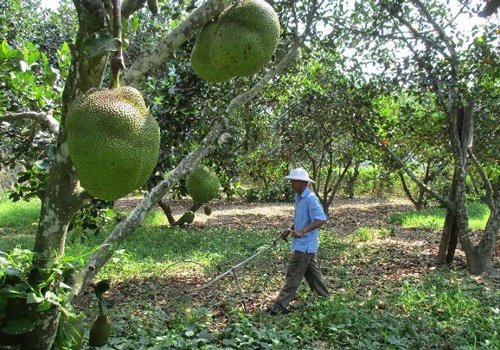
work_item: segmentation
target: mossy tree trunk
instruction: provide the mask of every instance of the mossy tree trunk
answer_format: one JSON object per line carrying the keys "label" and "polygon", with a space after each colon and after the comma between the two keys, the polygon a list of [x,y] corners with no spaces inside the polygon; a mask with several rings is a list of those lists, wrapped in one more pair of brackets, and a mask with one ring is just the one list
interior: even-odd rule
{"label": "mossy tree trunk", "polygon": [[[66,235],[70,220],[74,214],[90,196],[82,191],[68,155],[64,122],[69,106],[75,97],[93,87],[100,86],[105,68],[107,64],[108,54],[105,52],[89,57],[83,54],[80,50],[86,38],[97,32],[104,32],[108,30],[109,6],[107,9],[101,0],[84,1],[75,0],[74,3],[78,13],[79,23],[79,29],[72,53],[72,63],[63,94],[63,103],[62,118],[58,135],[55,159],[52,165],[42,199],[42,205],[34,248],[34,268],[30,276],[30,284],[36,285],[47,278],[47,268],[51,267],[56,259],[64,256]],[[51,349],[56,336],[59,320],[59,310],[55,306],[45,312],[38,312],[32,309],[32,318],[35,323],[35,329],[25,339],[23,349]],[[46,287],[56,293],[58,289],[58,283]]]}
{"label": "mossy tree trunk", "polygon": [[447,211],[437,258],[438,264],[449,263],[453,261],[456,249],[459,242],[465,254],[469,271],[473,274],[487,273],[492,266],[494,247],[500,224],[498,216],[499,209],[500,187],[498,180],[494,188],[484,175],[483,179],[488,195],[487,203],[490,209],[490,214],[487,225],[481,236],[480,240],[476,243],[473,242],[469,225],[466,196],[466,179],[470,164],[470,156],[473,142],[474,118],[473,110],[474,102],[470,97],[463,105],[457,107],[454,113],[449,113],[447,117],[449,122],[449,131],[454,162],[454,174],[450,188],[449,201],[452,205],[447,205]]}

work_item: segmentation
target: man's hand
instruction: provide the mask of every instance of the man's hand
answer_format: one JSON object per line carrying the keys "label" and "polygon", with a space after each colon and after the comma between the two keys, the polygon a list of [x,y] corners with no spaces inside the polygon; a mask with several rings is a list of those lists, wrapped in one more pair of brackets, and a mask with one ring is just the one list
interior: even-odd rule
{"label": "man's hand", "polygon": [[293,233],[293,237],[298,238],[302,237],[305,233],[304,230],[294,230]]}
{"label": "man's hand", "polygon": [[287,238],[292,232],[292,230],[288,229],[286,230],[284,230],[281,234],[280,238],[286,241],[287,242],[288,242]]}

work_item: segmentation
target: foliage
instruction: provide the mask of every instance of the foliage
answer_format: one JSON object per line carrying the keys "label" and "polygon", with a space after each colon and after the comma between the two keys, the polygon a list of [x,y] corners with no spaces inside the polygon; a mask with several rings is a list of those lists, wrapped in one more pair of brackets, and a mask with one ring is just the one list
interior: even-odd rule
{"label": "foliage", "polygon": [[[67,5],[63,6],[59,15],[39,7],[39,1],[35,0],[20,1],[8,0],[0,5],[1,10],[0,21],[0,62],[3,68],[0,78],[3,88],[0,93],[0,115],[10,112],[16,113],[33,111],[52,114],[57,120],[60,116],[58,107],[61,103],[61,95],[71,59],[69,44],[75,32],[73,12],[68,10]],[[0,149],[0,166],[7,166],[13,169],[20,166],[24,168],[18,178],[12,193],[12,198],[16,200],[38,196],[44,184],[54,153],[54,136],[44,124],[34,120],[12,120],[14,121],[0,123],[0,135],[2,142]],[[35,16],[38,20],[29,20]]]}
{"label": "foliage", "polygon": [[113,210],[112,206],[113,202],[108,202],[97,199],[94,199],[82,207],[80,209],[73,217],[68,228],[69,235],[68,239],[72,242],[79,241],[83,243],[89,238],[91,234],[97,235],[109,228],[109,226],[113,225],[120,221],[120,215]]}
{"label": "foliage", "polygon": [[68,298],[70,286],[64,282],[60,282],[57,294],[46,287],[60,279],[64,279],[74,269],[68,258],[60,261],[56,259],[48,274],[48,278],[37,285],[31,285],[28,280],[32,267],[33,251],[15,248],[8,253],[0,252],[0,332],[7,343],[32,331],[34,326],[27,308],[32,307],[37,312],[43,313],[54,307],[59,308],[67,318],[73,318],[77,316],[73,311],[72,305],[68,303]]}

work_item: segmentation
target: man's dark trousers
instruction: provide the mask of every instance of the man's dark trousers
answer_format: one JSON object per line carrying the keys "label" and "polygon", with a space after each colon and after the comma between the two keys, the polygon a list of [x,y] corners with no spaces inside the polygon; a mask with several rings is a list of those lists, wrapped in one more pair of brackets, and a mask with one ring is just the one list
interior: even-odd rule
{"label": "man's dark trousers", "polygon": [[327,288],[324,283],[320,269],[319,269],[315,253],[306,253],[298,251],[294,251],[288,266],[286,277],[285,285],[274,303],[282,309],[285,309],[293,298],[300,285],[302,278],[305,278],[312,291],[324,297],[329,297],[330,295]]}

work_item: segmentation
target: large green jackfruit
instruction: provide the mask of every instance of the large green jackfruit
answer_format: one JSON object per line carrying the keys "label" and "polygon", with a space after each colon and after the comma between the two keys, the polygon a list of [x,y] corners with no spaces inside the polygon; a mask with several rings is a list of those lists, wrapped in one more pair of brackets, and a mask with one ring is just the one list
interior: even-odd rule
{"label": "large green jackfruit", "polygon": [[263,0],[242,0],[224,11],[217,20],[207,25],[198,36],[191,57],[192,67],[196,74],[204,79],[215,82],[227,81],[236,76],[247,76],[256,73],[268,63],[276,48],[279,39],[280,31],[279,19],[273,8]]}
{"label": "large green jackfruit", "polygon": [[66,126],[68,137],[68,151],[73,163],[82,187],[95,197],[105,200],[112,201],[118,199],[139,188],[146,182],[156,165],[159,154],[160,138],[160,130],[157,122],[149,113],[141,94],[135,89],[131,87],[120,87],[115,89],[93,89],[76,99],[71,106],[66,119]]}
{"label": "large green jackfruit", "polygon": [[192,199],[197,203],[202,204],[207,202],[217,197],[220,185],[217,175],[212,171],[205,166],[197,166],[186,178],[186,182],[187,190]]}
{"label": "large green jackfruit", "polygon": [[197,37],[195,44],[191,53],[191,64],[193,71],[201,78],[213,82],[225,82],[230,80],[233,76],[221,69],[214,67],[209,59],[210,55],[210,46],[214,31],[216,28],[216,22],[211,22],[206,25]]}
{"label": "large green jackfruit", "polygon": [[236,76],[244,76],[251,75],[262,69],[264,65],[268,63],[277,46],[280,34],[279,18],[273,8],[263,0],[244,0],[227,9],[219,18],[217,30],[215,31],[210,51],[210,60],[214,66]]}

